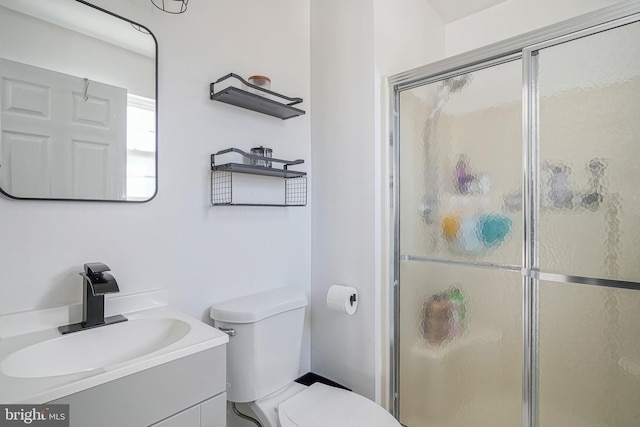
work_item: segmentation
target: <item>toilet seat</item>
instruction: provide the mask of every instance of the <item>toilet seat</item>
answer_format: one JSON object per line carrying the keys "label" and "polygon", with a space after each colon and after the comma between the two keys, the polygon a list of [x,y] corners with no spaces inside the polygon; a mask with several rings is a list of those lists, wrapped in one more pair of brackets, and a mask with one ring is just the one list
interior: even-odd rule
{"label": "toilet seat", "polygon": [[281,427],[391,427],[400,427],[399,422],[385,410],[374,402],[364,397],[349,391],[319,383],[315,383],[304,390],[281,403],[278,407],[278,419]]}

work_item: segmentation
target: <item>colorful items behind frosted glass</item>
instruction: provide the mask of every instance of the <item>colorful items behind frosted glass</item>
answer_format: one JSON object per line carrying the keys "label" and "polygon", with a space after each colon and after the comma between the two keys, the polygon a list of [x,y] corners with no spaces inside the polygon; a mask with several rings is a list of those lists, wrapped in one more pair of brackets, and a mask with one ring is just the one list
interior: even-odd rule
{"label": "colorful items behind frosted glass", "polygon": [[493,248],[497,247],[504,242],[510,233],[512,222],[509,218],[503,215],[495,214],[482,214],[460,218],[454,215],[449,215],[444,218],[442,224],[442,232],[446,240],[454,244],[455,249],[464,253],[475,254],[482,254]]}

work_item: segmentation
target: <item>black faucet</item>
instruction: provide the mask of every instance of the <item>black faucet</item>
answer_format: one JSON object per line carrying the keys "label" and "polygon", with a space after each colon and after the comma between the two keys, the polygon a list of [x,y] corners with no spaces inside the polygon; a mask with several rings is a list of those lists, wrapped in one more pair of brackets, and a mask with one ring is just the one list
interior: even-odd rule
{"label": "black faucet", "polygon": [[119,288],[115,279],[112,275],[105,272],[110,271],[108,266],[102,263],[95,262],[84,264],[84,272],[79,273],[83,278],[83,318],[82,322],[58,327],[58,330],[64,334],[126,321],[126,317],[119,315],[104,318],[104,295],[106,294],[119,292]]}

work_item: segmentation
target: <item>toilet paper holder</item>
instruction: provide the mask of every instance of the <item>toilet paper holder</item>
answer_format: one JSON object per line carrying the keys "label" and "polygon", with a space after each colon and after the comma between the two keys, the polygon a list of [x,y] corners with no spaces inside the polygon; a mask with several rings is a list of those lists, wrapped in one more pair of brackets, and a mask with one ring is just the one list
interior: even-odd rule
{"label": "toilet paper holder", "polygon": [[327,292],[327,307],[331,310],[349,315],[355,314],[358,304],[358,292],[356,288],[342,285],[331,285]]}

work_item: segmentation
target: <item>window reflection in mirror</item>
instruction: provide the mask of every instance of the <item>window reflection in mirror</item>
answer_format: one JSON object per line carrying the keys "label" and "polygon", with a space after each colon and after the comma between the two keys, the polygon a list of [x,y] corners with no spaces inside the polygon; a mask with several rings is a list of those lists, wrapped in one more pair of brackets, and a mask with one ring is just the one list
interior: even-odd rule
{"label": "window reflection in mirror", "polygon": [[155,193],[156,177],[155,162],[156,138],[155,131],[156,127],[155,100],[131,94],[128,96],[127,111],[127,154],[126,187],[128,200],[143,200],[148,199],[150,194]]}

